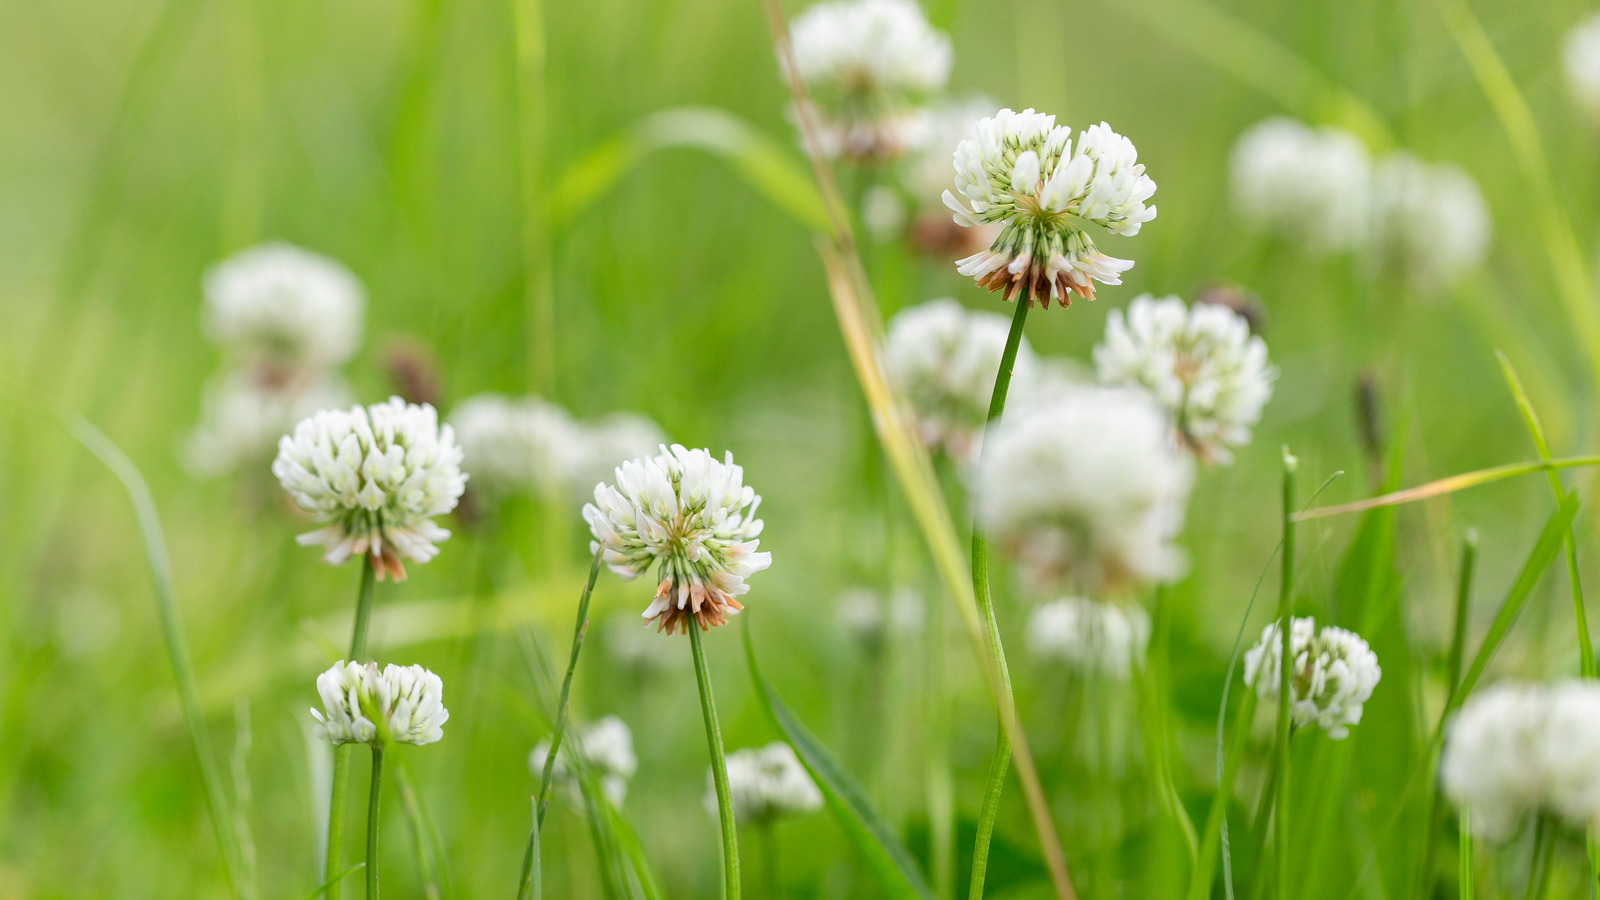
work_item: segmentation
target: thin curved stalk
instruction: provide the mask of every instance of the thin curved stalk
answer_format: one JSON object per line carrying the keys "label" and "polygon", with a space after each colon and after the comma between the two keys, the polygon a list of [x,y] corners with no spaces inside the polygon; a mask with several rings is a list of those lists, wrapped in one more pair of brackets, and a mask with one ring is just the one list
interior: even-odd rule
{"label": "thin curved stalk", "polygon": [[1514,463],[1458,474],[1364,500],[1331,506],[1307,509],[1293,515],[1291,520],[1298,522],[1420,501],[1495,482],[1536,472],[1582,467],[1600,466],[1600,454],[1559,458],[1543,461]]}
{"label": "thin curved stalk", "polygon": [[688,627],[708,744],[722,840],[723,884],[723,900],[737,900],[740,896],[740,874],[736,824],[733,811],[725,757],[709,674],[704,652],[701,629],[697,622],[690,621]]}
{"label": "thin curved stalk", "polygon": [[1290,799],[1290,746],[1291,736],[1290,699],[1293,652],[1292,644],[1293,618],[1293,575],[1295,556],[1295,476],[1299,461],[1285,448],[1283,452],[1283,550],[1280,563],[1281,581],[1279,604],[1279,614],[1281,651],[1278,706],[1276,727],[1277,741],[1275,816],[1274,820],[1276,835],[1275,858],[1277,883],[1280,894],[1286,894],[1289,883]]}
{"label": "thin curved stalk", "polygon": [[[324,860],[324,875],[327,886],[325,893],[326,900],[338,900],[341,889],[341,864],[343,811],[349,773],[350,759],[348,745],[333,747],[334,759],[328,814],[326,850]],[[369,556],[364,556],[348,660],[355,662],[365,655],[368,630],[375,590],[375,569]]]}
{"label": "thin curved stalk", "polygon": [[[1007,729],[1003,725],[999,729],[990,767],[975,840],[969,895],[970,900],[982,900],[989,847],[1010,762],[1012,749]],[[971,544],[971,562],[972,584],[990,657],[994,660],[1007,703],[1013,706],[1011,682],[995,614],[989,580],[987,540],[975,524]],[[1002,416],[1027,315],[1032,303],[1031,295],[1018,298],[992,392],[987,418],[986,432],[996,424]]]}
{"label": "thin curved stalk", "polygon": [[372,757],[366,841],[366,900],[379,900],[378,860],[380,807],[382,775],[384,758],[384,748],[381,743],[372,745],[371,749]]}
{"label": "thin curved stalk", "polygon": [[554,766],[564,736],[570,704],[570,689],[588,626],[588,612],[591,598],[601,565],[603,549],[596,549],[584,590],[580,596],[568,664],[558,698],[555,725],[541,778],[540,788],[535,803],[535,820],[527,841],[519,883],[518,899],[530,896],[538,851],[539,832],[546,814],[553,786]]}

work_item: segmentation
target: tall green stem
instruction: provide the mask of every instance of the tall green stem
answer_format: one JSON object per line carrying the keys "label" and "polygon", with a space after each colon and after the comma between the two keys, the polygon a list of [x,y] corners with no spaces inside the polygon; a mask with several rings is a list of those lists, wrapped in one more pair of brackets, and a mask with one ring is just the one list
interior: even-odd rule
{"label": "tall green stem", "polygon": [[384,753],[384,744],[378,743],[371,746],[372,757],[366,844],[366,900],[378,900],[379,895],[378,876],[378,858],[380,803]]}
{"label": "tall green stem", "polygon": [[1299,461],[1285,448],[1283,452],[1283,553],[1280,564],[1281,575],[1279,613],[1281,647],[1277,727],[1276,797],[1274,803],[1276,882],[1280,895],[1286,895],[1289,886],[1290,796],[1290,741],[1291,737],[1290,698],[1293,655],[1292,641],[1293,611],[1292,593],[1295,552],[1295,476]]}
{"label": "tall green stem", "polygon": [[1463,807],[1459,820],[1459,852],[1458,891],[1460,900],[1474,900],[1473,840],[1471,836],[1470,811]]}
{"label": "tall green stem", "polygon": [[554,730],[542,773],[540,787],[535,804],[535,821],[527,839],[519,885],[518,899],[529,897],[534,889],[532,883],[535,869],[539,832],[546,814],[553,785],[554,767],[566,728],[570,703],[570,690],[581,650],[586,635],[590,601],[600,568],[604,550],[600,547],[595,553],[584,589],[580,597],[568,663],[558,698]]}
{"label": "tall green stem", "polygon": [[[1003,707],[975,839],[969,894],[970,900],[981,900],[990,843],[1009,766],[1012,748],[1005,718],[1014,715],[1014,703],[1010,677],[994,611],[988,571],[988,545],[980,529],[974,526],[971,547],[971,568],[973,589],[985,636],[1003,692]],[[996,423],[1002,415],[1031,300],[1028,296],[1018,298],[991,396],[986,429]]]}
{"label": "tall green stem", "polygon": [[[1465,655],[1466,628],[1470,605],[1471,591],[1478,541],[1476,530],[1469,530],[1463,538],[1452,638],[1448,659],[1448,696],[1454,696],[1460,682]],[[1425,900],[1433,896],[1436,848],[1438,832],[1443,825],[1444,811],[1436,786],[1429,796],[1428,826],[1424,834],[1423,862],[1419,872],[1418,900]]]}
{"label": "tall green stem", "polygon": [[740,896],[740,874],[736,828],[726,767],[726,763],[708,669],[704,652],[701,630],[697,622],[690,620],[687,625],[690,638],[710,757],[722,839],[722,847],[724,900],[737,900]]}
{"label": "tall green stem", "polygon": [[[342,816],[350,763],[348,747],[342,745],[334,747],[334,766],[331,784],[324,872],[324,879],[327,884],[324,894],[326,900],[339,900],[341,886]],[[369,556],[363,558],[362,571],[349,656],[350,661],[359,661],[366,651],[368,627],[375,590],[375,570]]]}
{"label": "tall green stem", "polygon": [[1553,824],[1547,815],[1541,814],[1536,822],[1534,843],[1531,852],[1529,875],[1524,895],[1524,900],[1543,900],[1548,891],[1549,876],[1553,861],[1553,852],[1556,841],[1553,832]]}

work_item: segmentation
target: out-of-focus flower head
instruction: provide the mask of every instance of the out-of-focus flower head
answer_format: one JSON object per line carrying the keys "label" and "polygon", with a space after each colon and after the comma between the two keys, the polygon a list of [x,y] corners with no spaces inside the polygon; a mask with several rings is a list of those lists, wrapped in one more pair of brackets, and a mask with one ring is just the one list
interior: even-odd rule
{"label": "out-of-focus flower head", "polygon": [[1286,117],[1274,117],[1259,123],[1240,136],[1232,151],[1231,174],[1233,205],[1246,224],[1274,234],[1313,253],[1334,253],[1358,249],[1366,239],[1371,198],[1371,160],[1365,147],[1354,135],[1334,127],[1312,127]]}
{"label": "out-of-focus flower head", "polygon": [[949,38],[931,26],[916,0],[827,0],[806,9],[791,22],[790,39],[796,73],[807,88],[822,149],[829,156],[857,160],[893,159],[924,140],[927,116],[921,105],[926,98],[944,87],[953,59]]}
{"label": "out-of-focus flower head", "polygon": [[300,422],[292,433],[281,438],[272,472],[299,506],[330,526],[298,536],[299,544],[325,546],[324,560],[337,566],[353,555],[366,553],[380,578],[405,579],[402,557],[424,564],[438,554],[437,543],[450,535],[432,520],[454,509],[464,490],[467,477],[461,470],[462,454],[450,425],[439,426],[433,407],[409,405],[397,397],[383,403],[346,410],[323,410]]}
{"label": "out-of-focus flower head", "polygon": [[[731,802],[736,822],[742,825],[751,825],[814,811],[824,805],[821,793],[787,743],[775,742],[763,748],[744,749],[728,754],[726,760]],[[713,817],[719,812],[711,771],[708,771],[704,806]]]}
{"label": "out-of-focus flower head", "polygon": [[1029,619],[1028,640],[1031,651],[1039,659],[1060,661],[1075,672],[1105,676],[1116,681],[1125,681],[1143,665],[1151,630],[1150,618],[1142,608],[1135,605],[1097,601],[1079,597],[1066,597],[1038,607]]}
{"label": "out-of-focus flower head", "polygon": [[1600,13],[1595,13],[1580,21],[1567,32],[1563,47],[1563,60],[1569,90],[1573,97],[1596,123],[1600,123]]}
{"label": "out-of-focus flower head", "polygon": [[1450,723],[1440,764],[1441,789],[1460,806],[1469,810],[1472,832],[1493,841],[1509,838],[1521,823],[1539,811],[1553,814],[1578,829],[1600,828],[1600,780],[1594,775],[1600,768],[1600,686],[1592,682],[1568,680],[1548,685],[1504,683],[1473,693]]}
{"label": "out-of-focus flower head", "polygon": [[201,420],[185,440],[181,456],[187,468],[197,476],[208,477],[221,475],[252,464],[264,465],[271,456],[278,439],[302,419],[321,409],[341,406],[351,402],[350,391],[340,378],[330,376],[279,383],[264,383],[251,370],[233,369],[208,382],[203,394]]}
{"label": "out-of-focus flower head", "polygon": [[666,435],[660,426],[648,417],[634,413],[620,412],[605,416],[597,420],[582,422],[577,425],[575,437],[563,462],[563,477],[572,488],[586,498],[597,485],[611,476],[616,466],[625,461],[649,455],[666,441]]}
{"label": "out-of-focus flower head", "polygon": [[1125,318],[1120,310],[1111,310],[1103,341],[1093,350],[1100,381],[1106,385],[1138,387],[1150,392],[1168,412],[1183,442],[1204,462],[1231,462],[1231,449],[1246,445],[1272,390],[1277,371],[1269,364],[1264,340],[1251,336],[1248,321],[1224,306],[1197,304],[1190,308],[1177,296],[1156,299],[1148,294],[1133,299]]}
{"label": "out-of-focus flower head", "polygon": [[[916,412],[920,435],[931,449],[942,450],[961,463],[971,462],[987,417],[991,395],[1010,327],[1007,317],[991,312],[969,311],[954,300],[945,297],[897,312],[889,324],[884,355],[885,366]],[[1018,350],[1014,374],[1019,378],[1027,378],[1034,364],[1033,353],[1024,339]]]}
{"label": "out-of-focus flower head", "polygon": [[472,478],[473,495],[494,499],[518,492],[551,493],[564,488],[567,460],[578,452],[578,428],[564,409],[532,396],[513,399],[499,394],[487,393],[474,396],[457,405],[449,420],[464,455],[463,467]]}
{"label": "out-of-focus flower head", "polygon": [[[552,771],[554,780],[563,786],[569,800],[575,807],[583,807],[581,789],[570,762],[575,750],[597,780],[603,794],[612,807],[620,807],[625,800],[629,781],[637,771],[638,763],[634,748],[631,730],[622,719],[612,714],[578,730],[569,731],[557,756]],[[550,740],[542,740],[534,747],[529,756],[529,767],[535,778],[541,778],[550,751]]]}
{"label": "out-of-focus flower head", "polygon": [[[1333,740],[1345,738],[1349,727],[1360,722],[1364,702],[1368,700],[1383,675],[1376,656],[1362,638],[1350,631],[1330,625],[1317,630],[1313,618],[1295,618],[1291,627],[1290,711],[1293,725],[1298,728],[1314,725],[1321,727]],[[1278,622],[1267,625],[1260,640],[1245,654],[1245,681],[1263,701],[1276,702],[1279,695],[1282,643]]]}
{"label": "out-of-focus flower head", "polygon": [[1174,444],[1167,415],[1142,391],[1084,386],[1009,412],[989,434],[978,469],[975,503],[979,527],[1014,554],[1040,591],[1069,586],[1104,597],[1139,583],[1173,581],[1185,571],[1186,557],[1174,541],[1182,526],[1193,473],[1193,461]]}
{"label": "out-of-focus flower head", "polygon": [[762,521],[755,516],[761,498],[743,482],[743,472],[728,453],[720,463],[706,450],[673,445],[654,456],[625,462],[614,470],[615,485],[601,484],[594,489],[594,501],[584,506],[583,513],[593,536],[590,552],[603,552],[604,562],[627,581],[656,570],[659,580],[653,601],[643,615],[671,635],[680,624],[687,630],[691,616],[702,630],[722,625],[743,607],[736,598],[749,590],[745,579],[771,565],[771,553],[758,551]]}
{"label": "out-of-focus flower head", "polygon": [[1055,117],[1027,109],[1020,113],[1005,109],[977,123],[955,150],[956,196],[947,190],[942,197],[960,225],[999,224],[1003,229],[989,249],[959,261],[958,271],[993,291],[1004,289],[1007,301],[1025,293],[1028,301],[1069,305],[1072,293],[1093,300],[1095,282],[1120,285],[1120,277],[1134,262],[1104,255],[1080,223],[1091,222],[1114,234],[1136,236],[1143,224],[1156,216],[1156,207],[1144,205],[1156,190],[1131,141],[1101,122],[1080,134],[1074,147],[1070,128],[1055,125]]}
{"label": "out-of-focus flower head", "polygon": [[1431,290],[1454,283],[1482,263],[1490,243],[1492,228],[1488,207],[1475,181],[1465,171],[1450,163],[1427,163],[1404,151],[1389,154],[1378,163],[1374,174],[1372,230],[1370,248],[1377,270],[1398,270],[1417,290]]}
{"label": "out-of-focus flower head", "polygon": [[835,600],[835,615],[849,633],[868,647],[878,647],[889,634],[910,635],[920,630],[925,618],[925,605],[922,597],[914,590],[904,587],[896,588],[886,597],[876,590],[860,585],[847,588],[839,593]]}
{"label": "out-of-focus flower head", "polygon": [[204,278],[204,325],[209,336],[242,361],[279,368],[324,370],[342,365],[355,353],[361,338],[365,294],[357,278],[338,261],[283,243],[271,243],[244,250],[208,270]]}

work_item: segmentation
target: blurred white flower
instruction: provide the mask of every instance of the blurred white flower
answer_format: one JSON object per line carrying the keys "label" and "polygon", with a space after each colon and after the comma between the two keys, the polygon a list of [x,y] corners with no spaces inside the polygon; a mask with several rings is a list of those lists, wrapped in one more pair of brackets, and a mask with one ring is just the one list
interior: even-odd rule
{"label": "blurred white flower", "polygon": [[918,206],[938,207],[941,211],[941,219],[945,219],[941,198],[944,191],[956,189],[952,160],[952,150],[971,135],[977,123],[993,114],[999,105],[987,97],[976,95],[962,98],[941,100],[929,106],[925,141],[904,165],[902,180]]}
{"label": "blurred white flower", "polygon": [[463,454],[463,468],[471,477],[474,494],[492,499],[519,492],[550,493],[564,486],[566,460],[577,452],[578,428],[564,409],[532,396],[515,399],[488,392],[464,400],[453,410],[449,421]]}
{"label": "blurred white flower", "polygon": [[[1363,707],[1382,677],[1381,667],[1367,643],[1355,633],[1330,625],[1318,631],[1312,617],[1296,617],[1291,628],[1291,716],[1294,727],[1319,726],[1335,741],[1348,736],[1348,726],[1360,723]],[[1265,627],[1261,638],[1245,655],[1245,681],[1264,702],[1275,703],[1279,695],[1282,644],[1277,621]]]}
{"label": "blurred white flower", "polygon": [[325,546],[324,561],[339,564],[353,555],[366,553],[380,578],[405,579],[401,556],[423,564],[438,554],[437,544],[450,534],[431,520],[453,510],[468,480],[461,470],[462,454],[450,425],[438,426],[436,411],[429,405],[408,405],[397,396],[384,403],[341,410],[323,410],[297,424],[292,434],[282,437],[272,471],[297,504],[320,520],[334,524],[298,537],[299,544]]}
{"label": "blurred white flower", "polygon": [[893,187],[883,184],[871,186],[865,193],[861,201],[860,217],[865,230],[875,241],[886,242],[898,238],[905,229],[907,218],[906,206],[899,192]]}
{"label": "blurred white flower", "polygon": [[1230,462],[1230,449],[1246,445],[1270,395],[1278,371],[1268,363],[1266,343],[1250,334],[1248,321],[1227,307],[1210,304],[1187,305],[1176,296],[1157,299],[1146,293],[1132,300],[1125,319],[1120,309],[1110,312],[1103,341],[1093,349],[1100,382],[1108,385],[1138,387],[1149,391],[1169,413],[1184,443],[1203,461]]}
{"label": "blurred white flower", "polygon": [[902,635],[913,634],[921,629],[925,616],[924,601],[916,591],[903,587],[895,588],[887,598],[874,589],[863,586],[853,586],[841,591],[835,599],[835,614],[838,620],[853,637],[871,647],[880,644],[890,632]]}
{"label": "blurred white flower", "polygon": [[1563,48],[1563,59],[1569,92],[1595,122],[1600,123],[1600,13],[1595,13],[1580,21],[1567,32]]}
{"label": "blurred white flower", "polygon": [[[791,746],[783,742],[773,742],[765,747],[739,750],[727,755],[726,762],[731,802],[737,824],[750,825],[815,811],[823,805],[822,794],[800,762]],[[708,769],[704,806],[711,815],[718,815],[718,806],[712,774]]]}
{"label": "blurred white flower", "polygon": [[[996,313],[967,310],[953,299],[945,298],[924,303],[898,312],[889,323],[883,360],[888,373],[908,398],[917,416],[919,432],[929,448],[944,451],[960,462],[971,462],[987,417],[990,399],[1009,330],[1009,318]],[[1033,365],[1033,354],[1024,337],[1018,349],[1014,374],[1024,379]]]}
{"label": "blurred white flower", "polygon": [[188,470],[199,476],[218,476],[246,465],[262,463],[271,456],[277,441],[300,420],[321,409],[341,406],[351,401],[350,391],[340,378],[328,376],[311,379],[294,378],[282,383],[265,382],[252,371],[235,369],[208,382],[203,393],[201,419],[184,442],[181,456]]}
{"label": "blurred white flower", "polygon": [[705,449],[690,450],[676,444],[657,455],[622,463],[615,471],[615,485],[597,484],[593,502],[584,506],[583,515],[592,532],[591,553],[604,548],[604,562],[627,581],[657,569],[659,580],[654,599],[642,617],[658,620],[658,627],[671,635],[680,624],[687,630],[691,614],[702,630],[722,625],[743,607],[735,598],[749,591],[745,578],[770,566],[771,554],[757,551],[763,522],[755,516],[761,498],[742,482],[743,469],[733,463],[731,452],[720,463]]}
{"label": "blurred white flower", "polygon": [[359,280],[338,261],[283,243],[271,243],[247,249],[212,267],[204,276],[204,323],[209,336],[237,356],[251,362],[291,368],[327,369],[344,364],[355,352],[360,342],[365,295]]}
{"label": "blurred white flower", "polygon": [[1427,163],[1402,150],[1388,155],[1379,162],[1374,173],[1372,252],[1379,269],[1396,268],[1420,291],[1452,284],[1482,263],[1493,231],[1488,207],[1475,181],[1459,167],[1449,163]]}
{"label": "blurred white flower", "polygon": [[[614,807],[620,807],[626,798],[629,781],[637,771],[638,763],[634,750],[631,729],[622,719],[611,714],[581,729],[567,732],[552,771],[555,782],[562,785],[569,801],[578,808],[583,806],[581,789],[569,764],[574,750],[580,755],[583,765],[591,770],[608,802]],[[529,768],[535,778],[541,778],[549,754],[550,740],[542,740],[534,747],[529,756]]]}
{"label": "blurred white flower", "polygon": [[606,624],[603,645],[619,670],[642,676],[661,671],[682,667],[689,663],[689,655],[681,653],[681,646],[659,640],[638,617],[630,613],[619,613],[609,617]]}
{"label": "blurred white flower", "polygon": [[667,440],[665,434],[657,423],[644,415],[622,412],[609,415],[597,420],[578,424],[575,437],[563,463],[563,477],[582,497],[587,497],[599,483],[604,482],[623,461],[648,456]]}
{"label": "blurred white flower", "polygon": [[923,140],[927,117],[918,104],[928,95],[944,87],[953,59],[949,37],[931,27],[916,0],[830,0],[808,7],[791,22],[790,36],[795,68],[812,101],[823,150],[830,156],[861,160],[882,160],[896,157]]}
{"label": "blurred white flower", "polygon": [[993,291],[1004,289],[1007,301],[1025,292],[1029,302],[1070,304],[1071,293],[1093,300],[1096,282],[1120,285],[1120,275],[1134,264],[1099,252],[1091,236],[1079,227],[1079,221],[1092,222],[1114,234],[1134,236],[1156,213],[1156,207],[1144,205],[1157,188],[1138,161],[1134,144],[1103,122],[1084,131],[1073,146],[1070,128],[1055,125],[1055,117],[1027,109],[1020,113],[1004,109],[977,123],[955,150],[956,188],[962,201],[947,190],[942,197],[960,225],[1000,224],[1005,227],[989,249],[959,261],[958,271]]}
{"label": "blurred white flower", "polygon": [[1537,812],[1550,812],[1579,829],[1600,827],[1600,694],[1600,684],[1568,680],[1549,685],[1501,684],[1473,693],[1450,723],[1440,765],[1441,788],[1459,805],[1470,810],[1472,831],[1492,841],[1509,837],[1523,820]]}
{"label": "blurred white flower", "polygon": [[1231,154],[1231,182],[1234,208],[1249,226],[1275,233],[1313,253],[1332,253],[1357,249],[1366,238],[1371,193],[1371,162],[1365,146],[1350,133],[1331,127],[1314,128],[1286,117],[1274,117],[1257,124],[1240,136]]}
{"label": "blurred white flower", "polygon": [[360,663],[340,661],[317,678],[317,686],[324,710],[310,710],[318,723],[314,728],[317,736],[334,744],[353,743],[378,744],[396,742],[421,746],[439,741],[449,715],[442,702],[442,681],[437,675],[419,665],[403,666],[387,665],[380,671],[376,662]]}
{"label": "blurred white flower", "polygon": [[1029,617],[1028,640],[1032,653],[1040,659],[1060,661],[1076,672],[1106,676],[1117,681],[1126,681],[1134,672],[1142,667],[1151,631],[1150,616],[1138,605],[1105,602],[1070,596],[1041,606]]}
{"label": "blurred white flower", "polygon": [[1018,557],[1025,571],[1041,590],[1069,583],[1088,593],[1104,596],[1129,583],[1170,581],[1180,576],[1187,565],[1183,551],[1173,543],[1182,526],[1193,472],[1192,460],[1173,443],[1169,419],[1143,391],[1085,387],[1008,412],[987,439],[978,470],[975,504],[979,526]]}

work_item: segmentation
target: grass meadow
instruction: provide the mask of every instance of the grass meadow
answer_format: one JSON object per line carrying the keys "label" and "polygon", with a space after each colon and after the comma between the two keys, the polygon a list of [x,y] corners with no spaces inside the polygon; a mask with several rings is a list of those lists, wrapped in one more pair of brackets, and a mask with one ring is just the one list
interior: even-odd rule
{"label": "grass meadow", "polygon": [[[673,442],[734,454],[758,494],[772,568],[751,578],[745,613],[702,637],[727,750],[793,741],[827,796],[826,808],[739,830],[744,897],[967,897],[996,737],[997,708],[965,578],[972,511],[960,468],[895,431],[856,367],[890,315],[939,296],[1008,317],[1015,308],[956,272],[952,258],[859,222],[865,200],[896,176],[889,164],[824,163],[837,187],[814,180],[759,0],[222,0],[0,1],[0,897],[308,897],[324,883],[330,751],[312,732],[316,675],[346,654],[362,563],[328,566],[293,537],[311,527],[272,477],[272,449],[222,475],[198,477],[182,452],[222,355],[202,326],[202,275],[219,260],[269,239],[288,241],[348,265],[367,294],[361,343],[342,371],[354,400],[430,399],[442,414],[479,392],[541,395],[586,421],[624,410],[649,416]],[[1461,841],[1459,812],[1434,787],[1438,731],[1464,667],[1483,685],[1577,677],[1583,667],[1572,584],[1599,585],[1593,467],[1519,474],[1406,502],[1295,523],[1289,598],[1296,613],[1358,631],[1382,662],[1382,679],[1344,741],[1307,727],[1282,751],[1269,702],[1248,702],[1239,658],[1279,611],[1285,449],[1298,458],[1295,507],[1340,505],[1494,466],[1600,452],[1599,131],[1566,89],[1562,36],[1591,10],[1576,0],[1375,0],[1289,4],[1252,0],[930,0],[928,20],[951,36],[955,61],[944,93],[1048,111],[1077,130],[1103,120],[1136,143],[1161,213],[1136,237],[1106,236],[1103,249],[1137,264],[1095,299],[1031,312],[1025,335],[1036,353],[1089,373],[1110,314],[1143,292],[1191,298],[1220,283],[1255,296],[1277,381],[1252,438],[1227,465],[1198,466],[1181,533],[1185,575],[1126,594],[1155,617],[1145,662],[1127,679],[1085,673],[1030,652],[1030,615],[1042,597],[998,550],[990,571],[1016,714],[1076,897],[1108,898],[1584,898],[1596,888],[1583,830],[1541,816],[1502,840]],[[488,509],[469,484],[436,559],[376,588],[368,642],[377,661],[422,664],[442,678],[450,719],[438,744],[389,751],[380,861],[391,897],[513,897],[540,780],[528,752],[550,736],[591,554],[581,491],[518,492]],[[719,897],[719,819],[706,808],[708,748],[689,642],[637,626],[654,586],[600,571],[569,698],[574,723],[616,715],[630,726],[638,765],[621,805],[555,791],[537,846],[544,897]],[[1463,168],[1482,190],[1494,231],[1483,261],[1446,285],[1422,289],[1345,254],[1313,255],[1239,217],[1230,198],[1230,154],[1240,133],[1274,114],[1348,129],[1374,154],[1397,148]],[[996,899],[1061,897],[1022,783],[1010,775],[995,810],[985,893]],[[368,755],[348,747],[343,862],[364,860]],[[884,598],[870,635],[852,624],[841,597]],[[1290,800],[1272,819],[1269,789],[1286,757]],[[193,698],[175,675],[172,637],[186,641]],[[864,279],[825,274],[858,251]],[[828,219],[837,196],[856,241]]]}

